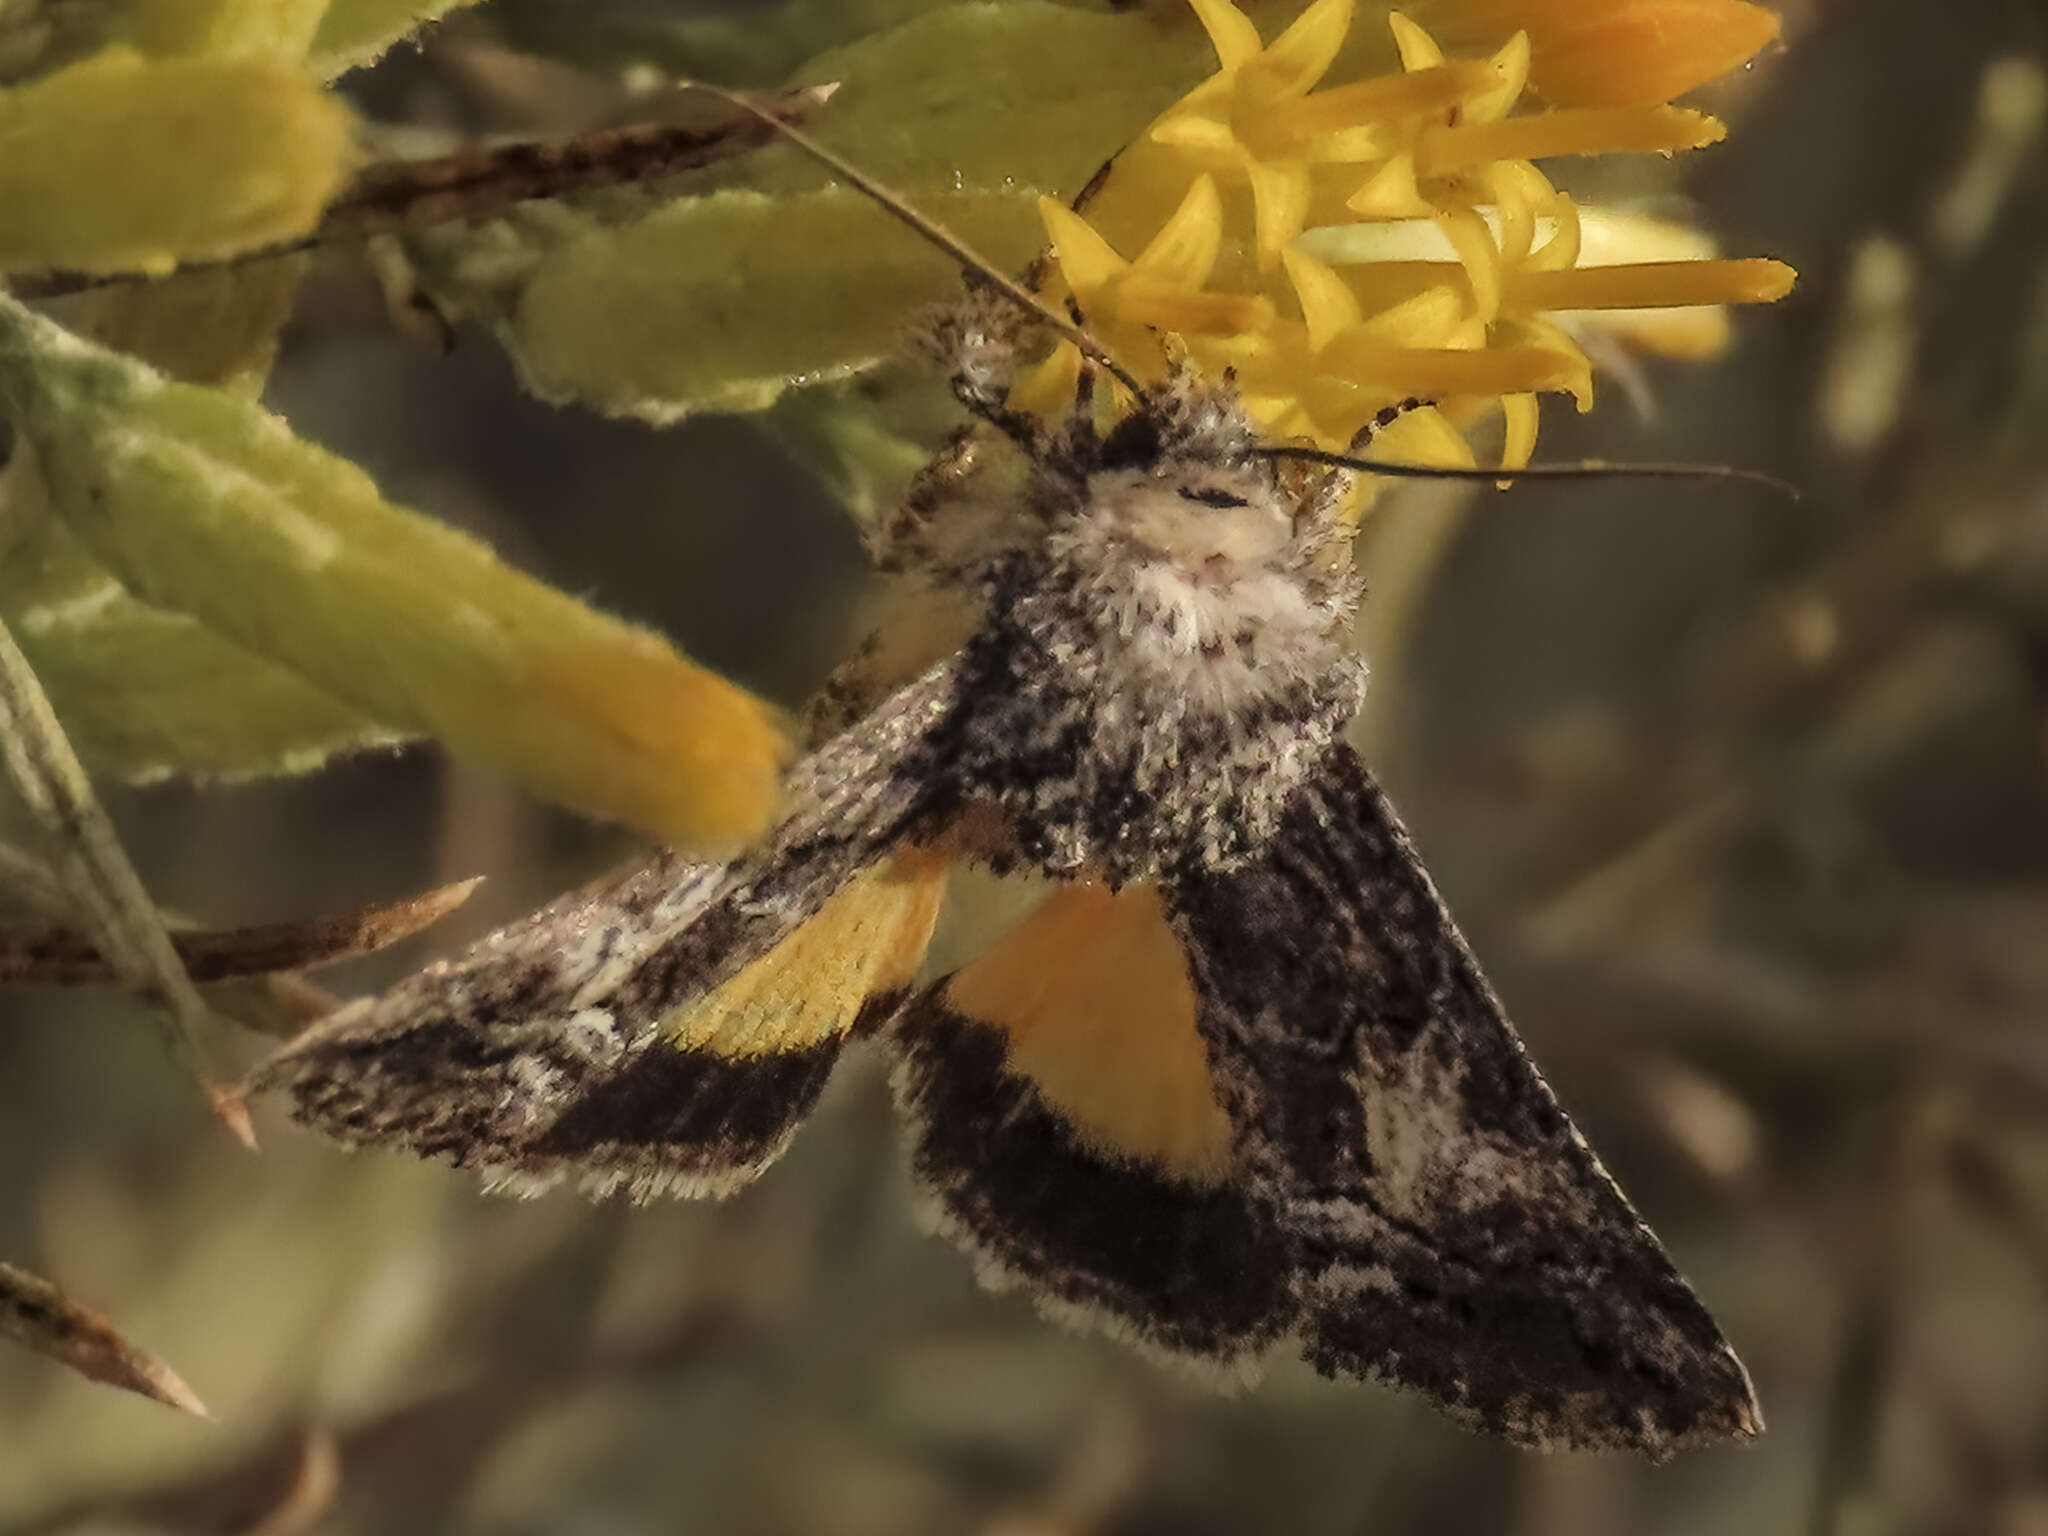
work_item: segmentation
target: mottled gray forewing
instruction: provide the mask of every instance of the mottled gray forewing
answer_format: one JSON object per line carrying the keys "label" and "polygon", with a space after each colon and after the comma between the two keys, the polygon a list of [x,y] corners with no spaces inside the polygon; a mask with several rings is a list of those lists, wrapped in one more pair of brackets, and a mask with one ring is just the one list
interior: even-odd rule
{"label": "mottled gray forewing", "polygon": [[1755,1434],[1760,1422],[1746,1375],[1716,1326],[1572,1126],[1530,1062],[1390,808],[1355,753],[1342,745],[1288,806],[1278,837],[1255,863],[1224,874],[1195,869],[1168,892],[1197,990],[1201,1025],[1252,1186],[1293,1249],[1307,1355],[1323,1373],[1376,1376],[1429,1393],[1457,1418],[1529,1446],[1629,1447],[1660,1455],[1684,1444]]}
{"label": "mottled gray forewing", "polygon": [[384,993],[341,1009],[258,1068],[250,1086],[288,1092],[295,1118],[348,1144],[391,1144],[531,1189],[574,1175],[596,1188],[719,1194],[765,1168],[818,1097],[838,1044],[740,1060],[676,1048],[657,1031],[662,1016],[710,992],[816,912],[835,891],[894,846],[944,787],[928,738],[952,691],[951,669],[935,668],[792,769],[786,815],[758,849],[727,865],[698,865],[667,852],[597,893],[575,895],[488,936],[462,957],[430,966]]}

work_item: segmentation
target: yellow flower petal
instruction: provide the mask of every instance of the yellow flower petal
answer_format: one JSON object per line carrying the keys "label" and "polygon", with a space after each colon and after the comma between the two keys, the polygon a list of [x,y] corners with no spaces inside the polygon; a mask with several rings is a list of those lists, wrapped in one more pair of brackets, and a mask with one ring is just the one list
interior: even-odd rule
{"label": "yellow flower petal", "polygon": [[1258,394],[1243,392],[1239,398],[1249,414],[1264,427],[1273,438],[1282,440],[1303,434],[1306,418],[1293,394]]}
{"label": "yellow flower petal", "polygon": [[1539,414],[1538,397],[1532,393],[1518,393],[1502,397],[1501,402],[1504,420],[1503,468],[1522,468],[1531,461],[1538,434]]}
{"label": "yellow flower petal", "polygon": [[[1266,49],[1242,12],[1224,0],[1193,0],[1226,66],[1155,121],[1142,153],[1122,157],[1115,206],[1153,210],[1117,241],[1145,252],[1128,264],[1103,240],[1048,217],[1095,331],[1124,355],[1168,363],[1178,351],[1210,373],[1233,372],[1256,417],[1270,429],[1338,447],[1388,406],[1419,395],[1440,408],[1411,414],[1393,437],[1416,459],[1470,463],[1457,429],[1501,408],[1507,464],[1526,462],[1535,442],[1539,393],[1570,392],[1583,410],[1592,402],[1592,367],[1583,349],[1548,314],[1574,313],[1581,327],[1604,326],[1608,313],[1637,325],[1660,304],[1686,304],[1687,335],[1707,343],[1718,303],[1775,296],[1790,275],[1772,263],[1678,263],[1683,273],[1644,263],[1592,272],[1579,267],[1586,234],[1579,208],[1536,167],[1539,158],[1632,151],[1664,153],[1713,141],[1721,127],[1708,117],[1658,104],[1586,102],[1534,111],[1524,99],[1539,62],[1622,20],[1647,39],[1644,16],[1741,18],[1745,0],[1435,0],[1427,14],[1462,49],[1492,52],[1448,62],[1433,35],[1399,11],[1388,17],[1403,71],[1311,91],[1340,56],[1356,0],[1316,0]],[[1237,265],[1243,200],[1217,193],[1224,177],[1249,185],[1257,279]],[[1037,371],[1020,393],[1049,399],[1070,386],[1066,360]],[[1301,320],[1279,316],[1275,265],[1282,266]],[[1188,165],[1208,173],[1190,187]]]}
{"label": "yellow flower petal", "polygon": [[1076,397],[1082,361],[1078,346],[1062,340],[1045,359],[1013,383],[1006,400],[1008,409],[1051,417],[1064,413]]}
{"label": "yellow flower petal", "polygon": [[1293,137],[1302,140],[1355,127],[1362,123],[1403,124],[1446,112],[1463,101],[1484,91],[1494,80],[1484,61],[1458,61],[1405,74],[1377,76],[1324,90],[1296,99],[1274,103],[1268,110],[1272,120]]}
{"label": "yellow flower petal", "polygon": [[1583,227],[1579,210],[1571,198],[1559,195],[1552,200],[1550,211],[1555,223],[1554,235],[1543,246],[1531,253],[1523,265],[1523,271],[1568,269],[1578,264],[1582,257]]}
{"label": "yellow flower petal", "polygon": [[1394,140],[1386,128],[1371,124],[1362,124],[1351,128],[1334,130],[1320,134],[1299,146],[1302,156],[1317,165],[1351,165],[1380,162],[1393,153]]}
{"label": "yellow flower petal", "polygon": [[1527,28],[1533,43],[1532,84],[1548,101],[1560,106],[1643,106],[1666,102],[1739,67],[1778,37],[1779,19],[1767,8],[1744,0],[1462,0],[1441,9],[1443,25],[1464,45],[1500,35],[1511,27]]}
{"label": "yellow flower petal", "polygon": [[1189,0],[1210,40],[1223,71],[1234,70],[1260,53],[1263,44],[1256,26],[1230,0]]}
{"label": "yellow flower petal", "polygon": [[1205,173],[1197,177],[1174,214],[1147,245],[1133,265],[1135,270],[1158,279],[1198,289],[1207,283],[1215,265],[1223,237],[1222,203],[1213,178]]}
{"label": "yellow flower petal", "polygon": [[[1465,330],[1467,302],[1462,286],[1436,285],[1367,317],[1360,325],[1364,333],[1386,344],[1430,348],[1466,345],[1459,333]],[[1471,345],[1484,343],[1483,323],[1472,321],[1477,333]]]}
{"label": "yellow flower petal", "polygon": [[1083,299],[1131,266],[1081,216],[1056,199],[1040,196],[1037,207],[1060,266],[1061,273],[1075,294]]}
{"label": "yellow flower petal", "polygon": [[1492,195],[1499,223],[1498,245],[1504,262],[1512,267],[1518,265],[1528,257],[1534,245],[1539,201],[1547,208],[1555,199],[1555,194],[1545,179],[1528,162],[1502,161],[1485,168],[1481,176]]}
{"label": "yellow flower petal", "polygon": [[1214,118],[1196,112],[1180,112],[1167,115],[1150,129],[1149,136],[1155,142],[1167,146],[1212,169],[1234,168],[1243,160],[1244,150],[1231,126]]}
{"label": "yellow flower petal", "polygon": [[1591,411],[1594,401],[1594,386],[1591,361],[1573,338],[1558,325],[1542,316],[1524,315],[1505,328],[1505,340],[1551,354],[1556,358],[1561,374],[1559,382],[1550,392],[1573,394],[1578,411],[1582,414]]}
{"label": "yellow flower petal", "polygon": [[1465,122],[1477,124],[1489,123],[1505,116],[1521,97],[1526,88],[1531,61],[1531,44],[1526,31],[1517,31],[1487,63],[1494,80],[1487,90],[1467,104],[1462,117]]}
{"label": "yellow flower petal", "polygon": [[1407,412],[1378,433],[1362,455],[1365,459],[1428,464],[1452,468],[1476,468],[1476,459],[1463,435],[1435,408],[1425,407]]}
{"label": "yellow flower petal", "polygon": [[1696,149],[1719,142],[1726,136],[1726,124],[1704,113],[1664,106],[1649,108],[1567,109],[1452,127],[1433,127],[1422,132],[1417,153],[1419,172],[1426,176],[1444,175],[1470,165],[1503,160],[1537,160],[1561,156],[1618,153],[1667,153]]}
{"label": "yellow flower petal", "polygon": [[1752,258],[1740,260],[1649,262],[1514,274],[1510,286],[1515,305],[1533,310],[1618,309],[1697,305],[1774,302],[1789,293],[1797,276],[1789,266],[1770,259]]}
{"label": "yellow flower petal", "polygon": [[1433,349],[1386,346],[1355,332],[1334,341],[1324,360],[1335,373],[1393,399],[1408,397],[1496,396],[1520,393],[1577,393],[1586,367],[1581,355],[1550,346],[1523,345]]}
{"label": "yellow flower petal", "polygon": [[1440,66],[1445,63],[1445,56],[1428,32],[1399,11],[1393,11],[1387,16],[1404,71],[1415,72]]}
{"label": "yellow flower petal", "polygon": [[1329,69],[1343,43],[1352,21],[1354,0],[1315,0],[1249,67],[1247,73],[1255,78],[1257,89],[1276,98],[1297,97],[1311,89]]}
{"label": "yellow flower petal", "polygon": [[1504,293],[1505,276],[1497,247],[1483,217],[1474,210],[1463,209],[1438,213],[1436,223],[1450,243],[1466,273],[1472,289],[1474,312],[1489,324],[1499,313]]}
{"label": "yellow flower petal", "polygon": [[1339,274],[1326,265],[1293,248],[1282,250],[1282,260],[1301,307],[1312,351],[1320,351],[1339,333],[1361,324],[1362,315],[1357,299]]}
{"label": "yellow flower petal", "polygon": [[1418,184],[1415,160],[1412,153],[1404,152],[1391,157],[1349,200],[1347,206],[1363,218],[1386,219],[1426,218],[1434,215],[1434,205],[1421,196]]}
{"label": "yellow flower petal", "polygon": [[1182,335],[1225,334],[1260,330],[1271,323],[1274,313],[1272,302],[1262,296],[1228,292],[1203,292],[1133,274],[1117,287],[1116,300],[1118,317],[1126,322]]}
{"label": "yellow flower petal", "polygon": [[1309,168],[1303,161],[1267,163],[1247,160],[1246,169],[1254,198],[1256,251],[1261,271],[1272,269],[1282,249],[1303,231],[1314,190]]}

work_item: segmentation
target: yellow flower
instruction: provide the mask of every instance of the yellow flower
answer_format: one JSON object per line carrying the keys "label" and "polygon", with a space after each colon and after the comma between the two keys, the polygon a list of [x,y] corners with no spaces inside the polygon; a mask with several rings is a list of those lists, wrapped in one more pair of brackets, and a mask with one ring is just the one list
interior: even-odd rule
{"label": "yellow flower", "polygon": [[[1604,265],[1587,263],[1587,217],[1536,165],[1547,158],[1629,152],[1672,153],[1718,142],[1723,124],[1644,92],[1687,89],[1737,64],[1776,34],[1770,14],[1739,0],[1444,0],[1430,9],[1484,55],[1449,58],[1431,33],[1398,11],[1387,15],[1400,71],[1324,85],[1350,34],[1356,0],[1315,0],[1269,45],[1231,0],[1190,0],[1216,51],[1218,71],[1163,114],[1119,159],[1081,212],[1042,203],[1062,279],[1093,330],[1134,371],[1156,377],[1171,354],[1235,376],[1253,414],[1274,434],[1391,458],[1469,465],[1462,429],[1494,409],[1505,416],[1504,464],[1525,464],[1535,444],[1539,393],[1568,393],[1589,409],[1593,369],[1574,332],[1625,313],[1630,334],[1689,356],[1711,350],[1725,332],[1718,305],[1774,300],[1790,288],[1791,270],[1773,261],[1619,260],[1637,226],[1596,215]],[[1048,410],[1070,396],[1079,358],[1062,347],[1019,389],[1018,403]],[[1644,311],[1685,310],[1696,322],[1659,331]]]}
{"label": "yellow flower", "polygon": [[[1205,174],[1195,177],[1177,209],[1134,261],[1126,260],[1080,216],[1051,198],[1040,198],[1039,207],[1068,288],[1102,340],[1120,356],[1144,363],[1155,372],[1163,357],[1158,335],[1215,336],[1262,333],[1274,323],[1272,301],[1254,294],[1203,291],[1216,265],[1224,232],[1221,201],[1213,180]],[[1011,395],[1017,408],[1053,411],[1072,398],[1079,367],[1079,351],[1070,345],[1060,348]]]}

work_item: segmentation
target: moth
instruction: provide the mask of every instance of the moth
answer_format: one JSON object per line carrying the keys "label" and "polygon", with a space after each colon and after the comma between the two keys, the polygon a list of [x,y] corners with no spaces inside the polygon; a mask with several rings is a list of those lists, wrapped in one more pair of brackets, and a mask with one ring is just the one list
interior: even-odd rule
{"label": "moth", "polygon": [[[760,846],[721,866],[664,854],[607,888],[565,899],[321,1023],[259,1069],[253,1086],[284,1091],[298,1120],[346,1144],[400,1146],[530,1192],[571,1179],[600,1194],[726,1196],[762,1174],[789,1145],[842,1052],[862,1042],[886,1052],[931,1223],[969,1252],[986,1284],[1026,1291],[1045,1312],[1242,1381],[1275,1349],[1296,1348],[1321,1372],[1417,1388],[1462,1422],[1530,1447],[1673,1449],[1757,1434],[1761,1420],[1743,1365],[1538,1076],[1376,781],[1343,737],[1365,683],[1347,637],[1360,590],[1340,509],[1349,471],[1292,465],[1260,437],[1228,385],[1180,372],[1106,425],[1087,395],[1056,424],[1005,405],[1021,350],[1015,311],[984,298],[954,310],[937,333],[956,397],[984,427],[933,463],[886,531],[884,555],[976,615],[964,647],[878,700],[864,699],[857,670],[827,692],[817,744],[789,775],[787,814]],[[963,862],[1040,883],[1043,898],[980,956],[950,975],[919,977],[950,868]],[[969,472],[1008,440],[1010,476]]]}

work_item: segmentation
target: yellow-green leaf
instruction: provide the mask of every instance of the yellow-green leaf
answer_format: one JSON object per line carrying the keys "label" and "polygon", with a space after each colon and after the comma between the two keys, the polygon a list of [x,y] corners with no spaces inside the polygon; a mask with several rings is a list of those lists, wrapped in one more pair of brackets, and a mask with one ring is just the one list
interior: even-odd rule
{"label": "yellow-green leaf", "polygon": [[[503,332],[530,388],[546,399],[580,401],[610,413],[663,422],[695,410],[747,411],[766,407],[788,384],[839,378],[904,350],[919,311],[961,294],[960,276],[950,260],[916,240],[877,207],[844,188],[830,187],[780,198],[735,191],[676,202],[632,226],[592,230],[545,257],[527,284]],[[1030,195],[994,193],[929,198],[926,210],[1006,266],[1027,261],[1042,237]]]}
{"label": "yellow-green leaf", "polygon": [[427,734],[492,763],[543,796],[594,814],[618,818],[690,848],[727,848],[757,833],[773,813],[786,740],[766,706],[681,657],[656,635],[606,616],[501,563],[482,543],[385,501],[358,468],[294,437],[284,422],[234,394],[179,383],[76,338],[12,301],[0,301],[0,395],[37,455],[55,512],[136,596],[184,614],[396,729]]}
{"label": "yellow-green leaf", "polygon": [[310,232],[342,177],[349,138],[347,110],[299,70],[257,61],[152,60],[123,47],[107,51],[24,86],[0,93],[0,270],[167,271],[180,262],[221,258]]}
{"label": "yellow-green leaf", "polygon": [[285,64],[302,64],[328,7],[328,0],[128,0],[120,22],[124,39],[159,57],[198,56],[227,59],[262,59]]}
{"label": "yellow-green leaf", "polygon": [[[22,536],[0,558],[0,612],[40,679],[78,753],[97,776],[137,783],[174,774],[231,779],[309,771],[341,751],[394,742],[401,736],[279,666],[253,656],[191,618],[135,600],[59,523],[47,523]],[[31,467],[17,460],[8,477],[10,491],[18,490]]]}
{"label": "yellow-green leaf", "polygon": [[[1137,11],[1109,14],[1038,0],[941,6],[891,29],[816,56],[797,71],[792,84],[842,83],[812,131],[861,168],[911,196],[946,188],[1026,190],[1071,197],[1095,171],[1169,104],[1215,66],[1206,37],[1181,0],[1158,16]],[[754,158],[760,167],[779,163],[807,181],[818,175],[782,148]]]}
{"label": "yellow-green leaf", "polygon": [[312,42],[311,65],[324,78],[371,62],[420,27],[474,0],[332,0]]}
{"label": "yellow-green leaf", "polygon": [[[480,227],[432,229],[408,241],[423,286],[446,305],[493,325],[541,397],[659,422],[698,410],[757,411],[790,386],[839,379],[906,350],[924,313],[962,295],[958,267],[785,144],[685,180],[696,193],[642,214],[621,199],[582,199],[575,210],[544,204]],[[1045,243],[1034,200],[1040,191],[1068,196],[1206,67],[1208,44],[1194,18],[1096,12],[1037,0],[924,7],[908,21],[811,59],[799,80],[842,84],[809,129],[1007,270],[1022,269]]]}

